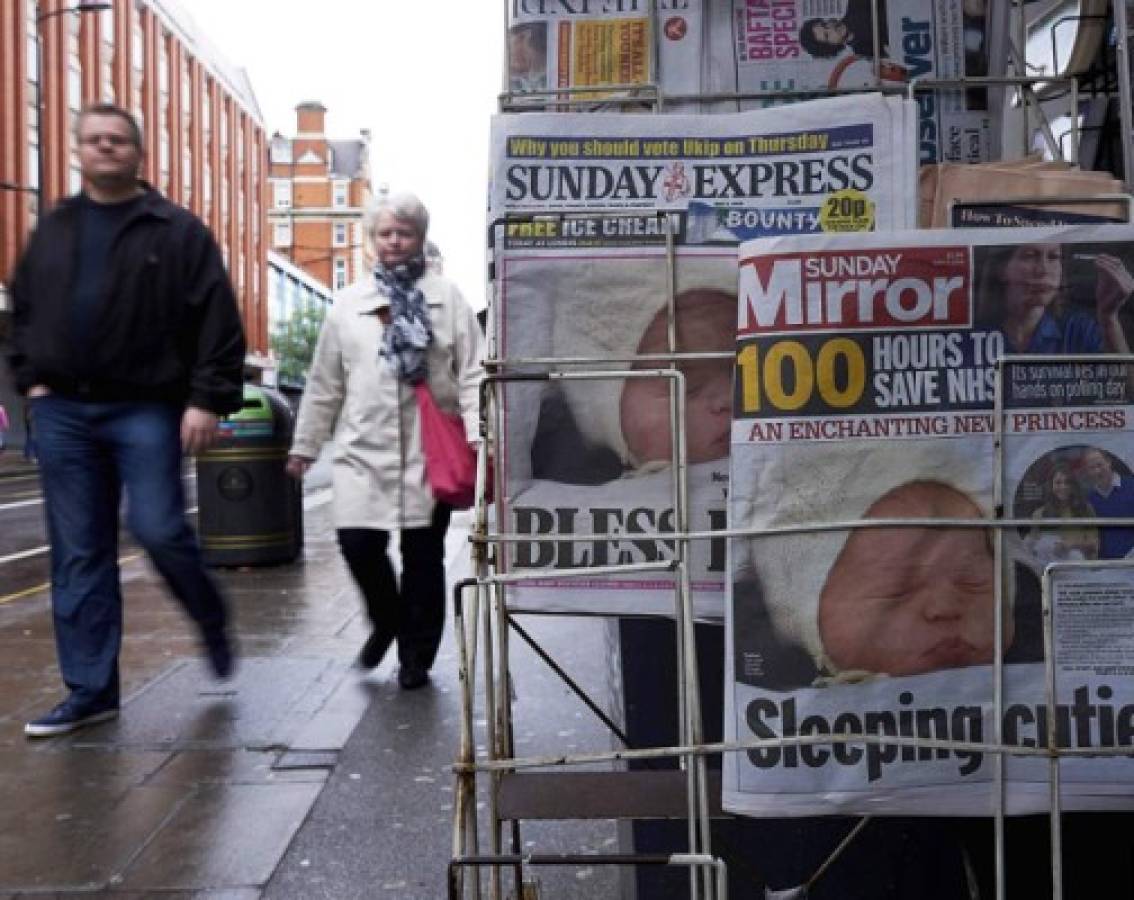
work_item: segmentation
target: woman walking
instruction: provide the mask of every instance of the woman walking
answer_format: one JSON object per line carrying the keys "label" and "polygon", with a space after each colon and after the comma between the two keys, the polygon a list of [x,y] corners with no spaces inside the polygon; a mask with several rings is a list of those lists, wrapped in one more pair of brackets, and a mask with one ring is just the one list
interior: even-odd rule
{"label": "woman walking", "polygon": [[[333,472],[334,516],[341,551],[365,601],[373,629],[357,660],[365,670],[379,665],[393,641],[398,643],[399,683],[405,690],[425,686],[443,633],[446,604],[443,544],[452,508],[435,500],[426,479],[414,385],[425,381],[442,411],[461,414],[467,436],[479,434],[478,393],[482,375],[482,336],[477,320],[455,285],[427,268],[423,253],[429,218],[425,205],[411,193],[386,197],[371,211],[366,227],[376,263],[373,272],[337,295],[323,325],[300,408],[287,470],[302,478],[326,441],[334,439]],[[402,567],[400,582],[387,555],[390,533],[399,530]]]}

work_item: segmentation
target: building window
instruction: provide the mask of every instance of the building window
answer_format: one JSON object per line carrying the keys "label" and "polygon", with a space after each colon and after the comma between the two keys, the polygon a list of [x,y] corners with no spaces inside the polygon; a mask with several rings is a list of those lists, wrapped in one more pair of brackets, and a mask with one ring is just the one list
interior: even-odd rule
{"label": "building window", "polygon": [[132,58],[132,64],[135,71],[140,72],[144,71],[144,34],[140,24],[135,24],[132,30],[132,40],[131,44]]}
{"label": "building window", "polygon": [[273,182],[274,204],[275,208],[280,209],[286,209],[291,207],[292,203],[292,183],[288,180]]}
{"label": "building window", "polygon": [[273,245],[276,247],[290,247],[292,243],[292,228],[290,222],[278,222],[274,224],[273,233]]}
{"label": "building window", "polygon": [[82,75],[80,70],[76,68],[70,68],[68,71],[68,106],[72,112],[76,113],[82,108]]}
{"label": "building window", "polygon": [[349,182],[343,181],[335,181],[333,184],[333,190],[332,203],[335,208],[342,208],[348,206],[349,196]]}
{"label": "building window", "polygon": [[347,285],[347,259],[339,258],[334,259],[334,290],[338,291],[344,289]]}
{"label": "building window", "polygon": [[335,223],[333,226],[333,246],[338,247],[343,247],[347,245],[347,231],[348,227],[347,223]]}
{"label": "building window", "polygon": [[169,64],[167,44],[170,39],[168,34],[163,33],[159,39],[158,52],[158,76],[159,90],[164,93],[167,93],[169,89]]}
{"label": "building window", "polygon": [[289,139],[279,135],[274,135],[270,145],[270,162],[280,164],[289,164],[293,162],[291,143]]}
{"label": "building window", "polygon": [[28,36],[26,57],[27,61],[27,67],[26,76],[29,82],[36,83],[38,75],[37,61],[38,51],[38,43],[34,35]]}

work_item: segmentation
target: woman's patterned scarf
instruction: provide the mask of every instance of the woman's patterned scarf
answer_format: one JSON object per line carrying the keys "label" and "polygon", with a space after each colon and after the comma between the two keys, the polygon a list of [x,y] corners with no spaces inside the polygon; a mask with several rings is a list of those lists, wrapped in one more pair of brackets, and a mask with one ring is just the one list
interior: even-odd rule
{"label": "woman's patterned scarf", "polygon": [[374,271],[379,290],[390,300],[390,318],[379,353],[401,381],[413,385],[428,377],[427,351],[434,338],[428,309],[423,293],[415,285],[425,271],[425,260],[421,254],[403,263],[389,268],[377,262]]}

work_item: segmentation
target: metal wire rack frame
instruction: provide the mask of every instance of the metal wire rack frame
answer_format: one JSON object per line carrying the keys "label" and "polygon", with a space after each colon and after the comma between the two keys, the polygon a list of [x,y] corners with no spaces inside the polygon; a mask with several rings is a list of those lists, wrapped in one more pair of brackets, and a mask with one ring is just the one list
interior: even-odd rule
{"label": "metal wire rack frame", "polygon": [[[995,405],[995,519],[878,519],[818,523],[767,529],[689,530],[685,462],[683,377],[674,367],[683,360],[733,356],[729,353],[675,353],[673,237],[667,226],[666,252],[670,353],[617,358],[498,358],[491,334],[481,414],[482,437],[472,543],[476,576],[455,586],[454,598],[462,703],[460,750],[454,769],[457,781],[449,894],[452,899],[483,896],[482,871],[488,869],[490,897],[502,898],[504,870],[511,871],[516,898],[522,896],[525,869],[545,865],[664,865],[689,867],[691,900],[727,897],[727,864],[712,853],[708,821],[719,809],[711,795],[705,760],[710,755],[761,748],[839,743],[977,751],[994,755],[994,832],[997,900],[1007,896],[1004,864],[1005,756],[1047,757],[1050,761],[1050,805],[1054,898],[1062,898],[1059,761],[1081,755],[1134,756],[1132,748],[1059,748],[1050,738],[1046,749],[1003,744],[1003,648],[998,632],[994,664],[995,735],[992,742],[981,743],[860,733],[705,743],[701,721],[687,555],[691,541],[819,531],[906,527],[993,529],[995,570],[1003,573],[1005,528],[1066,525],[1065,520],[1021,519],[1003,515],[1004,435],[1003,381],[1005,368],[1018,363],[1075,362],[1078,356],[1005,355],[997,363]],[[495,484],[503,484],[500,458],[489,458],[502,433],[500,391],[508,382],[661,377],[670,381],[676,531],[640,534],[642,540],[663,539],[674,543],[674,558],[663,562],[557,571],[557,577],[592,577],[598,572],[666,571],[674,575],[675,640],[678,657],[679,745],[524,758],[515,756],[510,696],[509,639],[513,631],[537,647],[514,622],[504,594],[506,585],[522,583],[527,576],[500,569],[504,545],[531,540],[530,535],[491,530],[486,488],[489,465],[494,466]],[[512,852],[504,852],[501,789],[508,779],[530,770],[677,757],[686,798],[681,816],[687,820],[688,852],[672,854],[523,854],[518,818],[510,818]],[[603,87],[604,91],[632,93],[595,101],[595,87],[518,93],[509,90],[507,48],[500,110],[563,109],[643,102],[662,113],[670,102],[796,98],[782,92],[664,96],[658,83]],[[914,81],[903,91],[954,90],[981,84],[1016,86],[1025,110],[1024,131],[1033,113],[1055,156],[1062,151],[1035,93],[1036,86],[1068,80],[1073,123],[1078,105],[1077,80],[1019,74],[997,78]],[[1128,186],[1134,176],[1134,129],[1132,121],[1126,4],[1112,3],[1116,35],[1115,52],[1124,175]],[[1043,576],[1044,657],[1047,704],[1056,702],[1051,577],[1066,568],[1101,567],[1101,563],[1054,564]],[[482,656],[487,744],[484,757],[477,755],[474,732],[478,651]],[[477,776],[489,776],[490,853],[481,853],[477,814]],[[651,72],[657,72],[658,0],[650,0]],[[542,657],[601,718],[601,709],[537,646]],[[1078,526],[1134,526],[1134,519],[1076,519]],[[1024,16],[1017,14],[1016,68],[1023,72]],[[1093,354],[1082,359],[1134,364],[1131,355]],[[641,772],[612,771],[606,774],[631,786]],[[571,540],[612,539],[616,534],[576,532]],[[845,839],[808,883],[813,882],[855,835]],[[1003,609],[1003,577],[997,579],[995,603]],[[853,91],[799,91],[799,98]],[[657,365],[654,369],[615,368],[628,363]],[[603,817],[615,817],[617,803],[603,807]],[[621,209],[610,214],[640,214],[654,211]],[[662,815],[675,814],[674,806],[662,802]],[[1079,139],[1074,125],[1072,160]],[[634,802],[633,792],[623,792],[623,799]]]}

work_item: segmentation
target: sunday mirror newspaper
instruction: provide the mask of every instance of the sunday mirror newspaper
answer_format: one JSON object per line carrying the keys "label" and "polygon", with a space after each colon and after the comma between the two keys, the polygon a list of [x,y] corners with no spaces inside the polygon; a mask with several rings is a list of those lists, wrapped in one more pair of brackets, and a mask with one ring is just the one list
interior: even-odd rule
{"label": "sunday mirror newspaper", "polygon": [[[1045,704],[1041,586],[1048,565],[1120,565],[1134,557],[1134,527],[1099,522],[1134,518],[1134,448],[1129,354],[1134,286],[1134,227],[1106,226],[974,230],[754,240],[740,246],[729,514],[730,527],[757,532],[729,541],[726,733],[741,741],[803,736],[812,744],[764,747],[725,755],[725,808],[753,815],[920,813],[975,815],[991,813],[994,756],[977,747],[997,740],[1027,748],[1046,747],[1051,719],[1061,746],[1083,749],[1134,745],[1134,670],[1120,638],[1104,653],[1097,652],[1134,600],[1129,572],[1101,576],[1075,571],[1057,585],[1057,703],[1051,711]],[[1078,757],[1061,763],[1064,804],[1072,810],[1134,807],[1130,759]],[[1048,808],[1048,760],[1034,757],[1007,757],[1008,811],[1021,814]],[[959,742],[958,746],[925,747],[823,742],[823,736],[862,733]],[[1005,667],[1004,713],[997,724],[992,691],[998,639]],[[997,360],[1010,354],[1023,358],[1002,364],[1002,456],[996,455]],[[997,569],[995,529],[978,527],[1001,515],[1025,524],[1003,529],[1001,568]]]}

